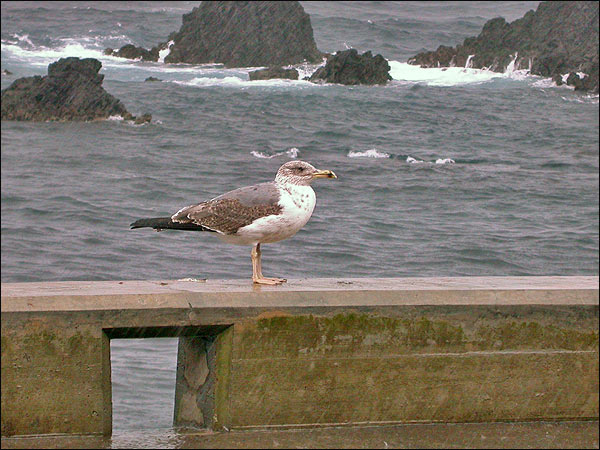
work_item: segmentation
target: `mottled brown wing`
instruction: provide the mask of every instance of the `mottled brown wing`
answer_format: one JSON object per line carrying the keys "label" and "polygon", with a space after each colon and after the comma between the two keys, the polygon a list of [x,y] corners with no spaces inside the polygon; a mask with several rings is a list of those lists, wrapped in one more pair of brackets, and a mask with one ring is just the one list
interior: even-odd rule
{"label": "mottled brown wing", "polygon": [[172,216],[173,222],[192,223],[206,227],[212,230],[226,234],[235,234],[239,228],[243,227],[262,217],[279,213],[281,209],[279,203],[279,189],[272,183],[264,183],[258,185],[237,189],[224,194],[209,201],[187,207],[182,209]]}

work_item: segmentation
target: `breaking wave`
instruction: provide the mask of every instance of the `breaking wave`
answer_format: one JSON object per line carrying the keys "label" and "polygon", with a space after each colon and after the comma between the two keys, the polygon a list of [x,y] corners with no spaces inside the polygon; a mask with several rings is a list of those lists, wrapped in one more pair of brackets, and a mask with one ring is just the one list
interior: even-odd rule
{"label": "breaking wave", "polygon": [[407,156],[406,161],[407,163],[412,164],[436,164],[440,165],[449,164],[454,164],[455,162],[453,159],[449,158],[439,158],[434,161],[431,161],[419,160],[410,156]]}
{"label": "breaking wave", "polygon": [[[173,41],[168,42],[167,48],[159,52],[159,61],[155,63],[126,59],[104,54],[104,49],[114,42],[133,44],[132,38],[117,32],[110,35],[82,36],[56,39],[55,46],[36,45],[27,34],[13,33],[10,38],[1,40],[2,53],[10,53],[10,58],[27,62],[34,66],[45,66],[62,58],[70,57],[93,58],[102,61],[104,67],[116,67],[121,69],[136,68],[154,72],[175,73],[191,73],[202,75],[188,80],[169,80],[174,83],[191,86],[202,87],[216,86],[241,88],[252,87],[277,87],[296,88],[330,86],[330,84],[315,84],[303,79],[325,64],[325,59],[318,64],[304,64],[293,66],[299,73],[299,80],[276,79],[250,81],[247,73],[260,67],[228,69],[221,64],[192,65],[188,64],[165,64],[164,59],[170,52],[169,48]],[[471,54],[465,67],[427,68],[389,59],[390,71],[393,82],[401,84],[424,84],[428,86],[453,86],[485,83],[498,79],[526,80],[531,81],[531,87],[542,88],[557,87],[552,79],[531,75],[528,70],[514,70],[514,60],[503,73],[487,70],[470,68]],[[364,155],[354,151],[350,157],[379,157],[375,155]],[[561,88],[574,89],[570,86],[562,85]],[[566,81],[567,73],[562,80]]]}
{"label": "breaking wave", "polygon": [[270,155],[262,152],[256,151],[251,151],[251,155],[258,158],[266,159],[270,159],[278,157],[287,155],[289,157],[294,159],[298,157],[299,151],[297,148],[294,147],[290,149],[289,150],[275,153]]}
{"label": "breaking wave", "polygon": [[390,158],[390,155],[387,153],[378,151],[378,150],[374,148],[362,152],[358,151],[350,151],[347,156],[350,158]]}

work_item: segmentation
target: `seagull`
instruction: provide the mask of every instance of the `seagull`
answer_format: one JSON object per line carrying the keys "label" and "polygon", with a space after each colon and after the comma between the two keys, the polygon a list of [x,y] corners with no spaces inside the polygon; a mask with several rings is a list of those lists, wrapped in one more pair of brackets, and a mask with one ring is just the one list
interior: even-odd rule
{"label": "seagull", "polygon": [[252,245],[251,255],[253,271],[252,281],[256,284],[274,285],[286,282],[284,278],[268,278],[263,276],[261,262],[261,244],[277,242],[295,235],[310,219],[316,204],[316,195],[310,184],[316,178],[337,178],[334,172],[329,170],[318,170],[307,162],[296,160],[285,163],[279,168],[274,181],[262,183],[233,190],[207,201],[182,208],[170,217],[148,218],[137,220],[130,225],[132,229],[147,227],[160,231],[168,229],[214,232],[224,242],[237,245]]}

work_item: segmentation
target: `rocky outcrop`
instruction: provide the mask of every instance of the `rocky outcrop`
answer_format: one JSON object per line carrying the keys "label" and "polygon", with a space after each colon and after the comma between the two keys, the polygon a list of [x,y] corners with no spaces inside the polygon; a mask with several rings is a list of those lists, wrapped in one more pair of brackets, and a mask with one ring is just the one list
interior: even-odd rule
{"label": "rocky outcrop", "polygon": [[192,64],[221,63],[228,67],[280,66],[302,63],[306,61],[312,63],[320,62],[326,56],[317,49],[309,16],[298,1],[210,1],[202,3],[188,14],[184,14],[180,30],[169,35],[168,42],[161,43],[149,50],[129,44],[116,51],[108,47],[103,53],[113,56],[150,61],[158,61],[160,51],[169,47],[171,52],[164,58],[164,63],[188,63]]}
{"label": "rocky outcrop", "polygon": [[228,67],[244,67],[298,64],[304,61],[315,62],[321,61],[323,57],[316,46],[309,16],[298,1],[211,1],[202,3],[187,14],[183,15],[183,22],[179,31],[172,36],[174,43],[169,54],[164,61],[168,63],[221,63]]}
{"label": "rocky outcrop", "polygon": [[105,55],[120,57],[130,59],[139,59],[145,61],[158,61],[159,56],[159,52],[158,47],[155,47],[150,50],[147,50],[141,47],[137,47],[131,44],[127,44],[116,51],[111,48],[108,48],[103,51]]}
{"label": "rocky outcrop", "polygon": [[261,69],[256,71],[249,72],[249,79],[253,80],[285,79],[298,80],[299,74],[296,69],[285,69],[281,67],[270,67],[265,69]]}
{"label": "rocky outcrop", "polygon": [[571,76],[571,82],[580,85],[579,89],[587,89],[598,92],[599,10],[599,3],[592,1],[554,1],[540,3],[536,11],[531,10],[522,18],[508,24],[503,18],[496,18],[487,22],[479,36],[465,39],[462,45],[458,45],[454,48],[441,46],[435,51],[421,53],[409,59],[407,63],[430,67],[465,66],[468,59],[472,68],[487,68],[494,71],[503,72],[512,62],[515,69],[529,69],[532,74],[555,78],[559,75],[575,72],[582,72],[588,75],[580,82]]}
{"label": "rocky outcrop", "polygon": [[134,123],[134,124],[138,125],[151,122],[152,117],[151,115],[146,113],[147,114],[141,114],[143,115],[137,117],[133,117]]}
{"label": "rocky outcrop", "polygon": [[98,60],[91,58],[81,59],[74,57],[60,59],[48,66],[48,76],[36,76],[17,79],[1,93],[1,119],[6,120],[60,121],[85,121],[106,118],[117,115],[129,120],[135,120],[120,101],[110,94],[106,92],[102,86],[104,76],[98,73],[102,65]]}
{"label": "rocky outcrop", "polygon": [[355,48],[343,51],[339,51],[334,55],[329,56],[325,66],[317,69],[309,79],[312,82],[323,82],[350,85],[367,84],[365,85],[385,84],[392,79],[389,73],[390,67],[387,61],[379,54],[373,57],[370,51],[364,53],[360,56]]}

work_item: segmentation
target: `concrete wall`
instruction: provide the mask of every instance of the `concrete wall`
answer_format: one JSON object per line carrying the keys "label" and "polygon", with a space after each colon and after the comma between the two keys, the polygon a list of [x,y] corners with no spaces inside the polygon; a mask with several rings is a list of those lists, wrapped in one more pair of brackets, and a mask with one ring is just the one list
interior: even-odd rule
{"label": "concrete wall", "polygon": [[2,436],[57,433],[111,433],[110,339],[120,337],[180,336],[174,423],[180,426],[203,426],[219,429],[361,423],[444,422],[598,418],[598,277],[474,277],[393,279],[293,280],[282,286],[253,286],[245,280],[197,282],[167,281],[79,282],[2,284]]}

